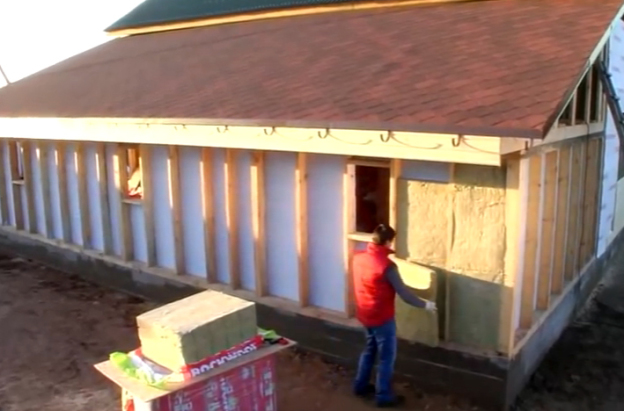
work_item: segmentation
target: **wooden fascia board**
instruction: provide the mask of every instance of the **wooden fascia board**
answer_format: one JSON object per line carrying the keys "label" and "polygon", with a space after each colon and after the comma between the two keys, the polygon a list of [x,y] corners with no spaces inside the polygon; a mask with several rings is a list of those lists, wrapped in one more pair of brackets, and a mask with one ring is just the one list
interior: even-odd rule
{"label": "wooden fascia board", "polygon": [[584,78],[600,55],[602,50],[611,36],[614,28],[618,21],[621,20],[624,15],[624,2],[618,10],[616,14],[590,55],[586,61],[581,74],[575,81],[573,85],[566,93],[547,123],[543,135],[548,136],[557,126],[557,122],[572,99],[577,89]]}
{"label": "wooden fascia board", "polygon": [[110,122],[100,119],[11,118],[0,118],[0,137],[29,139],[77,141],[116,142],[143,144],[183,145],[190,146],[258,150],[269,150],[402,159],[488,165],[501,166],[501,138],[488,136],[366,130],[242,126],[187,124],[179,124],[147,121],[141,123],[126,121]]}
{"label": "wooden fascia board", "polygon": [[[447,3],[459,3],[476,0],[394,0],[385,2],[373,1],[358,3],[349,2],[338,4],[332,4],[265,10],[257,12],[248,12],[214,16],[196,19],[152,24],[142,26],[117,29],[111,28],[106,30],[108,35],[118,37],[167,31],[211,26],[252,21],[320,14],[336,12],[371,10],[382,8],[433,5]],[[493,1],[491,0],[478,0],[482,1]]]}

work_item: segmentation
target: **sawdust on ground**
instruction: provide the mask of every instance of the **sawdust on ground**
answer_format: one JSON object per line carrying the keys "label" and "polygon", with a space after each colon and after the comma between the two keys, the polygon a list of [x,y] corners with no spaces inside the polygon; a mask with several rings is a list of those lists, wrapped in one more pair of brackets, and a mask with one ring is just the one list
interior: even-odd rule
{"label": "sawdust on ground", "polygon": [[[134,317],[153,306],[136,298],[90,284],[75,277],[63,274],[34,263],[0,256],[0,411],[77,411],[81,410],[116,411],[120,409],[118,389],[93,370],[92,365],[107,358],[110,351],[131,350],[137,346]],[[516,409],[524,411],[616,411],[624,408],[624,319],[606,313],[600,308],[595,308],[592,313],[568,330],[549,356],[519,400]],[[334,411],[375,409],[368,404],[351,396],[349,392],[350,373],[311,354],[289,352],[278,358],[278,391],[280,411]],[[466,411],[480,409],[461,400],[424,393],[416,387],[403,384],[398,389],[408,397],[406,409],[436,411]]]}

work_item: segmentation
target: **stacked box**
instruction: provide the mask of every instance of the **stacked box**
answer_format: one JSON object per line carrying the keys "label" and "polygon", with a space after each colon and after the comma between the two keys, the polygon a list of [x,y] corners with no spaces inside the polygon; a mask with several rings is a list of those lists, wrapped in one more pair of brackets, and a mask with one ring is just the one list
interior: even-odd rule
{"label": "stacked box", "polygon": [[255,303],[214,291],[208,290],[137,316],[138,331],[143,355],[153,361],[172,370],[176,370],[184,365],[196,362],[254,337],[257,333],[257,327]]}

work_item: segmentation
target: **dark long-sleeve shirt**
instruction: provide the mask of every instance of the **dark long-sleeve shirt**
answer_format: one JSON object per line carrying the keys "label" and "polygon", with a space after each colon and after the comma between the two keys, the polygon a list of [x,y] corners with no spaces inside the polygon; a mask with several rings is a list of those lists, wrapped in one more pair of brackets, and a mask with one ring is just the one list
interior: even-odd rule
{"label": "dark long-sleeve shirt", "polygon": [[425,308],[426,304],[426,301],[420,298],[411,292],[404,283],[395,264],[390,264],[383,273],[386,279],[393,287],[395,291],[404,302],[412,306],[419,308]]}

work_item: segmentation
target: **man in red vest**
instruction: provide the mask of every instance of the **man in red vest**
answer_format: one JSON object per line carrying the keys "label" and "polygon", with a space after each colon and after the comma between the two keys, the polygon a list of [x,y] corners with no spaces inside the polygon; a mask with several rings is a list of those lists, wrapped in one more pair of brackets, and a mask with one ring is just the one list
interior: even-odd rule
{"label": "man in red vest", "polygon": [[[358,369],[354,385],[354,391],[357,396],[365,397],[374,394],[377,406],[381,408],[389,408],[401,405],[404,401],[404,397],[393,394],[392,379],[397,345],[395,315],[395,294],[399,295],[403,301],[412,306],[432,311],[437,310],[434,302],[421,299],[410,292],[401,279],[396,264],[389,259],[389,255],[395,252],[390,247],[396,236],[395,229],[382,223],[374,230],[372,242],[368,244],[366,251],[354,255],[352,268],[353,272],[355,298],[357,311],[357,319],[365,326],[366,336],[366,346],[360,357]],[[379,357],[376,384],[372,386],[370,379],[377,355]]]}

